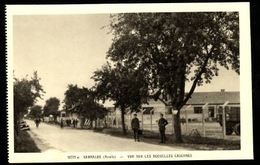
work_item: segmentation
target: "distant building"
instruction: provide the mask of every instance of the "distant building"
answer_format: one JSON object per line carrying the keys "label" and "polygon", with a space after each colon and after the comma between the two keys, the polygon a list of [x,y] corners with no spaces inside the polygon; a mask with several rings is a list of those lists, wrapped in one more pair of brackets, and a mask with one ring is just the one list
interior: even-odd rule
{"label": "distant building", "polygon": [[[203,105],[208,104],[205,114],[205,119],[209,121],[215,121],[218,114],[219,108],[228,101],[227,105],[229,108],[236,109],[240,110],[240,92],[231,92],[223,90],[216,92],[197,92],[193,93],[191,98],[188,101],[186,105],[182,107],[181,114],[181,118],[184,119],[187,114],[188,121],[201,121],[202,117]],[[159,100],[155,101],[156,100],[149,100],[148,103],[150,104],[142,104],[142,113],[140,112],[137,113],[137,117],[141,120],[143,119],[143,125],[147,125],[151,124],[156,125],[161,113],[165,115],[163,116],[171,122],[172,116],[172,111],[171,107],[167,106]],[[107,118],[110,123],[110,126],[114,126],[121,127],[121,114],[120,110],[111,106],[106,108],[110,109]],[[125,122],[128,127],[130,126],[130,121],[132,117],[131,113],[126,112],[125,117]]]}
{"label": "distant building", "polygon": [[231,108],[238,109],[240,109],[240,92],[227,92],[223,90],[219,91],[221,92],[199,92],[193,93],[192,97],[191,98],[183,108],[184,109],[190,106],[187,110],[188,116],[191,120],[195,118],[201,118],[202,108],[207,102],[208,104],[207,112],[205,112],[205,118],[210,120],[214,120],[217,117],[219,108],[222,104],[223,105],[227,100],[228,102],[227,106]]}
{"label": "distant building", "polygon": [[[240,110],[240,92],[231,92],[222,90],[217,92],[197,92],[193,93],[191,97],[188,101],[186,105],[184,105],[181,111],[181,115],[182,121],[186,119],[190,122],[202,121],[202,117],[203,107],[207,102],[208,105],[204,112],[204,116],[205,120],[212,121],[216,120],[218,113],[220,107],[228,101],[227,106],[232,109]],[[165,104],[158,100],[157,101],[150,99],[147,104],[143,104],[141,110],[137,114],[137,116],[140,120],[141,127],[145,129],[157,129],[157,122],[160,117],[161,112],[170,123],[172,120],[172,108],[169,106],[165,106]],[[121,112],[119,108],[115,108],[112,104],[105,106],[108,112],[105,118],[100,122],[104,122],[107,127],[114,127],[118,128],[121,127]],[[71,110],[64,110],[60,111],[60,117],[71,119],[78,119],[78,126],[85,124],[86,120],[76,112],[74,108],[69,109]],[[126,128],[130,129],[131,118],[132,120],[133,115],[128,108],[125,113],[125,120]],[[59,123],[60,118],[58,118]]]}
{"label": "distant building", "polygon": [[59,116],[57,118],[57,122],[60,123],[61,121],[61,117],[64,121],[69,120],[77,119],[78,123],[77,121],[77,127],[81,126],[83,121],[82,122],[82,118],[76,111],[74,106],[73,108],[60,110],[59,112]]}
{"label": "distant building", "polygon": [[[188,118],[190,120],[201,120],[202,109],[205,104],[208,103],[207,112],[204,112],[205,116],[205,119],[211,120],[215,120],[217,116],[220,105],[221,106],[226,102],[228,101],[228,107],[236,109],[240,109],[240,92],[231,92],[223,90],[222,90],[218,92],[197,92],[193,93],[191,97],[188,101],[187,104],[182,107],[181,114],[181,118],[185,118],[185,114]],[[172,110],[171,107],[169,107],[165,106],[162,102],[158,100],[159,101],[150,100],[148,105],[142,105],[143,109],[148,109],[145,111],[148,115],[149,111],[154,111],[153,114],[157,116],[161,113],[165,114],[167,116],[168,114],[172,114]],[[185,112],[186,109],[187,113],[186,115]]]}

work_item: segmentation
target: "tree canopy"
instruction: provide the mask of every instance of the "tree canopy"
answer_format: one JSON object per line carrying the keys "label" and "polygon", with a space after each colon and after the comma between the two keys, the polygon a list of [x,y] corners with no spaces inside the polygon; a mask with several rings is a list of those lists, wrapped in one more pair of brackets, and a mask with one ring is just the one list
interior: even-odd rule
{"label": "tree canopy", "polygon": [[84,87],[80,88],[76,85],[69,84],[68,87],[68,88],[65,93],[65,97],[64,102],[65,103],[64,108],[69,111],[71,110],[78,113],[82,116],[92,121],[97,120],[95,119],[99,118],[101,119],[105,117],[106,112],[107,112],[105,108],[97,102],[95,93],[96,92],[91,89],[86,88]]}
{"label": "tree canopy", "polygon": [[95,87],[97,98],[104,101],[108,99],[112,100],[115,102],[114,106],[120,108],[121,112],[122,127],[124,134],[126,131],[124,120],[124,115],[127,108],[133,111],[138,111],[143,103],[147,102],[148,93],[148,89],[146,83],[143,78],[142,72],[137,72],[133,70],[127,68],[122,65],[122,63],[118,63],[113,67],[108,63],[101,68],[101,69],[94,72],[94,76],[92,78],[96,82]]}
{"label": "tree canopy", "polygon": [[42,117],[42,111],[43,113],[42,106],[38,105],[35,105],[30,108],[29,116],[33,118],[38,118]]}
{"label": "tree canopy", "polygon": [[16,119],[20,118],[21,117],[28,112],[28,108],[32,106],[36,103],[37,99],[43,97],[41,96],[45,93],[40,83],[40,79],[37,74],[37,72],[34,72],[33,75],[34,76],[30,78],[32,79],[24,78],[20,79],[16,78],[14,78],[14,114],[17,118]]}
{"label": "tree canopy", "polygon": [[147,98],[148,94],[147,85],[145,85],[146,81],[144,81],[142,73],[131,70],[125,67],[120,63],[118,63],[113,67],[108,63],[109,64],[103,66],[101,69],[94,72],[94,76],[92,78],[96,82],[95,87],[97,98],[104,101],[107,99],[111,99],[111,100],[115,101],[115,107],[120,107],[131,108],[133,111],[138,109],[141,105],[143,102],[147,102]]}
{"label": "tree canopy", "polygon": [[19,131],[19,127],[18,123],[20,119],[21,120],[25,114],[27,114],[29,108],[33,106],[37,101],[37,99],[41,99],[43,95],[45,92],[43,89],[42,85],[40,83],[40,79],[38,76],[36,70],[33,74],[33,78],[32,76],[30,80],[26,77],[21,79],[15,78],[14,79],[14,84],[13,88],[14,96],[14,120],[15,132],[18,136]]}
{"label": "tree canopy", "polygon": [[58,110],[60,105],[60,101],[59,99],[55,97],[52,97],[48,99],[48,101],[47,99],[43,108],[44,114],[44,116],[48,116],[50,115],[57,116],[58,114]]}
{"label": "tree canopy", "polygon": [[[210,83],[214,76],[218,76],[219,66],[223,66],[227,69],[232,69],[239,74],[240,67],[239,60],[239,16],[237,12],[193,12],[189,13],[122,13],[114,15],[110,24],[111,30],[114,36],[112,44],[107,54],[107,58],[111,59],[116,66],[118,63],[129,70],[133,70],[140,73],[144,76],[145,81],[144,85],[148,85],[149,90],[154,99],[159,99],[167,105],[171,106],[178,111],[175,122],[175,132],[177,140],[181,142],[181,132],[179,118],[180,111],[192,95],[195,90],[196,86],[206,83]],[[188,81],[192,83],[191,88],[185,92],[185,83]]]}

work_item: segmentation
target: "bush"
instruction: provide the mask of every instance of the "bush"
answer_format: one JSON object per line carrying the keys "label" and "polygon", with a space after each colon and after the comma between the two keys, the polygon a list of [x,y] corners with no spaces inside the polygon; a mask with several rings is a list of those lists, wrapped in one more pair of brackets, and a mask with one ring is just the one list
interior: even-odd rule
{"label": "bush", "polygon": [[27,131],[20,131],[19,134],[19,136],[15,135],[14,140],[14,152],[40,152],[40,149],[38,148],[33,140]]}

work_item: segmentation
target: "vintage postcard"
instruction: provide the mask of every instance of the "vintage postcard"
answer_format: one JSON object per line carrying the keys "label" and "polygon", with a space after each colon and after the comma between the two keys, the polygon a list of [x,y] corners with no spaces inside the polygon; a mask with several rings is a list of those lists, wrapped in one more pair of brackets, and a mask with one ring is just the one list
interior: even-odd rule
{"label": "vintage postcard", "polygon": [[249,3],[169,3],[165,4],[115,4],[69,5],[6,5],[6,12],[8,95],[8,143],[10,163],[60,162],[97,162],[207,160],[253,159],[252,102],[251,72],[250,21]]}

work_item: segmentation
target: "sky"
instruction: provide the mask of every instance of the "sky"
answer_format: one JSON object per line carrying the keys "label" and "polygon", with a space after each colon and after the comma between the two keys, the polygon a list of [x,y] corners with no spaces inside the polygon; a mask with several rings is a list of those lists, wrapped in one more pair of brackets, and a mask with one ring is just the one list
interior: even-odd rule
{"label": "sky", "polygon": [[[38,71],[38,75],[41,79],[40,82],[46,92],[42,100],[39,100],[38,104],[43,106],[48,98],[52,97],[56,97],[63,101],[64,97],[64,92],[66,91],[68,84],[76,84],[79,86],[83,86],[90,87],[94,85],[94,81],[90,78],[95,70],[96,70],[106,63],[106,54],[111,44],[113,36],[108,33],[110,29],[102,27],[109,25],[109,14],[88,14],[84,15],[44,15],[14,16],[13,21],[13,42],[14,74],[18,79],[26,76],[31,77],[34,71]],[[239,76],[233,71],[220,68],[219,77],[214,77],[212,82],[196,88],[196,92],[205,91],[220,91],[220,89],[224,89],[227,91],[239,91]],[[190,88],[191,84],[187,83],[186,91]]]}

